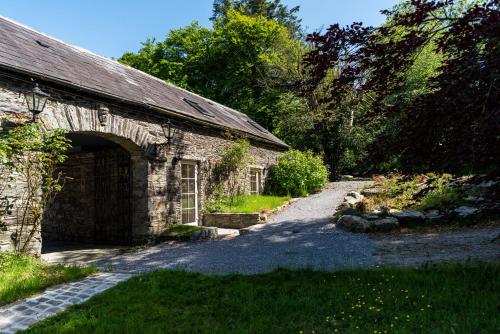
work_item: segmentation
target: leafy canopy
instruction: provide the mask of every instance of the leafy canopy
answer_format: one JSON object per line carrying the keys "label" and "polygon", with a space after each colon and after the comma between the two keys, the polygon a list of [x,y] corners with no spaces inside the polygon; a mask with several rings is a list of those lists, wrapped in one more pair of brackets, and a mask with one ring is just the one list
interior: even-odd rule
{"label": "leafy canopy", "polygon": [[[385,24],[377,28],[367,27],[358,22],[344,28],[337,24],[331,26],[324,34],[316,33],[309,35],[308,39],[315,48],[304,60],[312,76],[303,82],[305,91],[309,92],[324,84],[330,72],[335,71],[334,79],[328,82],[328,91],[323,100],[328,109],[336,110],[354,97],[354,101],[365,104],[365,119],[369,122],[382,119],[371,150],[375,161],[382,161],[383,154],[388,158],[396,158],[400,167],[406,170],[445,170],[465,172],[498,168],[500,155],[498,130],[500,125],[498,106],[500,90],[497,82],[500,75],[500,13],[498,0],[480,1],[473,3],[443,0],[439,1],[411,0],[391,10],[384,11],[388,18]],[[393,156],[388,157],[388,150]]]}
{"label": "leafy canopy", "polygon": [[126,53],[118,60],[124,63],[160,78],[244,112],[261,124],[272,130],[273,118],[277,113],[277,104],[281,95],[292,87],[297,79],[297,70],[303,54],[303,45],[293,38],[286,27],[275,21],[262,16],[249,16],[231,8],[226,12],[224,17],[213,22],[213,28],[204,28],[195,22],[188,26],[170,31],[164,41],[147,40],[138,53]]}
{"label": "leafy canopy", "polygon": [[297,15],[300,8],[299,6],[295,6],[290,9],[279,0],[215,0],[213,7],[213,15],[210,20],[216,21],[225,18],[228,12],[233,9],[250,16],[261,16],[271,20],[273,20],[286,27],[287,27],[292,34],[297,37],[302,36],[301,21],[302,21]]}

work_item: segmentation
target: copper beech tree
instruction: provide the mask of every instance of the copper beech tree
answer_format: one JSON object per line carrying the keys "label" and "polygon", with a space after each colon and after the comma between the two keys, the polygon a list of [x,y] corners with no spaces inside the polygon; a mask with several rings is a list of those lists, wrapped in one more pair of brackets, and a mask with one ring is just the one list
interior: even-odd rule
{"label": "copper beech tree", "polygon": [[[383,132],[372,142],[371,159],[382,159],[390,152],[396,155],[403,169],[410,171],[423,170],[445,170],[457,172],[486,171],[497,173],[500,165],[500,21],[499,0],[493,0],[471,3],[449,0],[428,1],[424,0],[410,0],[392,10],[382,11],[389,17],[382,26],[376,28],[357,23],[344,27],[334,24],[323,33],[313,33],[306,38],[314,47],[304,59],[310,77],[301,83],[305,95],[324,83],[333,70],[333,78],[328,79],[328,89],[321,102],[330,110],[336,110],[349,98],[363,99],[369,103],[369,111],[362,116],[368,121],[378,118],[391,119],[395,124],[396,134],[391,136]],[[429,48],[441,59],[433,75],[428,78],[425,92],[408,101],[404,93],[405,76],[415,63],[421,52]]]}

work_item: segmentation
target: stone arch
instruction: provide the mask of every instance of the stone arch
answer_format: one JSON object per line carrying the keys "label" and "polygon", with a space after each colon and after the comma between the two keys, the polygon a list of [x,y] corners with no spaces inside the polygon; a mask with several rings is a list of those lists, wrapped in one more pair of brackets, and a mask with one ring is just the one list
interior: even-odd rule
{"label": "stone arch", "polygon": [[[69,121],[65,127],[63,122],[54,123],[49,117],[48,122],[45,118],[42,124],[47,128],[61,128],[66,129],[69,137],[80,136],[90,138],[97,138],[102,141],[106,141],[115,145],[125,152],[129,156],[130,190],[130,202],[129,206],[130,222],[130,239],[125,243],[136,243],[141,242],[147,238],[149,233],[148,196],[148,162],[145,157],[145,150],[132,139],[141,137],[131,137],[132,132],[127,127],[105,126],[104,129],[96,126],[92,127],[86,126],[70,126]],[[98,165],[95,163],[94,179],[96,179]],[[46,229],[45,236],[49,233],[58,233],[50,229]],[[123,125],[127,124],[122,121],[113,123]],[[85,199],[92,205],[92,198]],[[116,210],[122,209],[118,204]],[[89,240],[81,240],[86,242]]]}
{"label": "stone arch", "polygon": [[47,129],[63,129],[69,132],[86,133],[90,133],[105,137],[111,140],[119,140],[119,144],[130,150],[135,150],[138,146],[144,154],[149,148],[151,143],[157,141],[150,134],[146,127],[139,121],[135,119],[126,117],[123,115],[111,112],[107,106],[103,105],[84,105],[55,103],[40,115],[40,121],[43,127]]}

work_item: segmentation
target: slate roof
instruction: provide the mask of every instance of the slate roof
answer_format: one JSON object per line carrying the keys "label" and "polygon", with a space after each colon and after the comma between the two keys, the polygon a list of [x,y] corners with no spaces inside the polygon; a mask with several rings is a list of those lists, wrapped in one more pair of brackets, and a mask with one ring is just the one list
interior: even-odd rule
{"label": "slate roof", "polygon": [[[0,67],[18,71],[51,80],[68,86],[119,99],[123,101],[169,111],[175,114],[216,126],[238,130],[281,146],[287,146],[282,141],[251,120],[247,115],[185,90],[157,78],[113,60],[97,55],[87,50],[66,43],[4,17],[0,16]],[[210,112],[204,114],[198,109],[197,105]],[[186,99],[196,103],[186,102]]]}

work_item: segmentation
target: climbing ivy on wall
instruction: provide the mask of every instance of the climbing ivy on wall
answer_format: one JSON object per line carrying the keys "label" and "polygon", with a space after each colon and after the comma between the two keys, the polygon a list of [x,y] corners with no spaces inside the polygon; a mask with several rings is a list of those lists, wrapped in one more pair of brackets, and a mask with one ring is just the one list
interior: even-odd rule
{"label": "climbing ivy on wall", "polygon": [[213,170],[211,184],[211,188],[209,192],[215,202],[219,200],[223,197],[227,197],[232,198],[243,193],[241,174],[245,171],[248,164],[252,162],[252,158],[249,154],[250,150],[250,144],[248,140],[244,139],[239,139],[221,149],[219,153],[221,158],[217,163]]}

